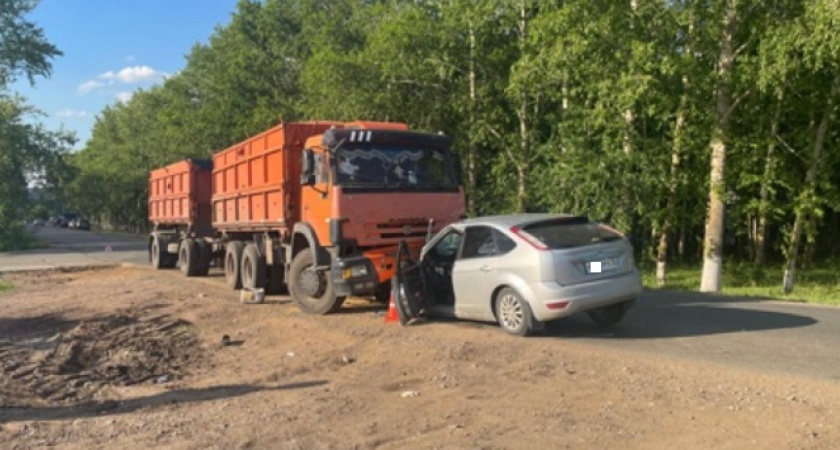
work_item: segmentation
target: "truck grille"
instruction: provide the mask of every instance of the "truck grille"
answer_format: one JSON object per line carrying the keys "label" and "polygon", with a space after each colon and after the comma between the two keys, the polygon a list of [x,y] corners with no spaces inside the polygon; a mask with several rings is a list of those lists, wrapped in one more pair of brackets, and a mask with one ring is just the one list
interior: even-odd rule
{"label": "truck grille", "polygon": [[376,227],[381,239],[403,239],[408,238],[425,237],[428,229],[428,220],[421,218],[411,218],[409,219],[392,219],[385,223],[379,223]]}

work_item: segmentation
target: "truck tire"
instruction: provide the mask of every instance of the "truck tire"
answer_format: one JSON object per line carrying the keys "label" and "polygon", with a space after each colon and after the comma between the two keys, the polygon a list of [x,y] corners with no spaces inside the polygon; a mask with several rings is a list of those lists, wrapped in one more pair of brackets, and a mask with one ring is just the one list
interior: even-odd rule
{"label": "truck tire", "polygon": [[151,238],[151,241],[149,247],[149,259],[151,264],[154,269],[158,270],[162,269],[166,267],[165,261],[166,257],[165,252],[165,248],[162,249],[161,242],[160,238],[156,235]]}
{"label": "truck tire", "polygon": [[233,289],[242,289],[241,268],[241,262],[243,253],[244,243],[241,241],[230,241],[225,246],[224,272],[226,284]]}
{"label": "truck tire", "polygon": [[248,243],[244,248],[241,265],[241,273],[242,287],[248,289],[256,289],[265,288],[266,284],[266,265],[265,258],[261,256],[255,243]]}
{"label": "truck tire", "polygon": [[193,238],[187,238],[182,240],[179,249],[179,260],[178,262],[180,269],[185,276],[190,277],[198,276],[199,270],[200,258],[198,245]]}
{"label": "truck tire", "polygon": [[155,269],[175,268],[177,264],[177,255],[170,255],[167,251],[169,240],[158,235],[153,236],[149,251],[150,262]]}
{"label": "truck tire", "polygon": [[198,249],[199,257],[199,262],[197,276],[207,276],[209,272],[210,265],[213,257],[213,250],[211,244],[204,240],[197,240]]}
{"label": "truck tire", "polygon": [[296,305],[307,314],[321,315],[338,311],[346,297],[336,297],[328,271],[315,271],[314,259],[312,253],[309,249],[304,249],[294,256],[290,269],[288,284],[291,295]]}

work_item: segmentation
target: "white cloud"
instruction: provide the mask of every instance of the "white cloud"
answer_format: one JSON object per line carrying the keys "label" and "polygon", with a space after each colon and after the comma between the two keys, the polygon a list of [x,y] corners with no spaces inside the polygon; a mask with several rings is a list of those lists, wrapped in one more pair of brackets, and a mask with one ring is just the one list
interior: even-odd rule
{"label": "white cloud", "polygon": [[87,112],[83,110],[64,109],[56,113],[56,116],[62,118],[83,118],[88,116]]}
{"label": "white cloud", "polygon": [[126,103],[130,101],[134,94],[133,92],[121,91],[116,94],[116,96],[117,100],[123,103]]}
{"label": "white cloud", "polygon": [[148,66],[133,66],[131,67],[126,67],[117,72],[109,71],[100,75],[99,79],[108,80],[117,80],[127,84],[132,84],[145,81],[152,81],[166,76],[167,75]]}
{"label": "white cloud", "polygon": [[124,84],[135,84],[160,80],[167,78],[169,74],[154,69],[148,66],[130,66],[117,71],[109,71],[101,74],[95,78],[87,81],[78,86],[77,91],[83,95],[106,86],[112,86],[118,82]]}
{"label": "white cloud", "polygon": [[85,82],[78,86],[77,91],[81,94],[86,94],[103,86],[105,84],[97,80],[90,80]]}

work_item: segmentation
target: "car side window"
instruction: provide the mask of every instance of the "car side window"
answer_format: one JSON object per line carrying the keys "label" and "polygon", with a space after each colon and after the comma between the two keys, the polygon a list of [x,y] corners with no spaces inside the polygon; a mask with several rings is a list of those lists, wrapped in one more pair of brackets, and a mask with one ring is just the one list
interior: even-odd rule
{"label": "car side window", "polygon": [[493,228],[493,235],[494,235],[499,255],[505,254],[511,251],[515,248],[517,244],[510,238],[499,231]]}
{"label": "car side window", "polygon": [[452,231],[437,242],[428,253],[435,261],[454,261],[461,243],[462,237],[461,233],[454,231]]}
{"label": "car side window", "polygon": [[474,226],[466,229],[464,239],[464,244],[461,256],[464,259],[469,258],[495,256],[498,253],[493,233],[493,229],[485,226]]}

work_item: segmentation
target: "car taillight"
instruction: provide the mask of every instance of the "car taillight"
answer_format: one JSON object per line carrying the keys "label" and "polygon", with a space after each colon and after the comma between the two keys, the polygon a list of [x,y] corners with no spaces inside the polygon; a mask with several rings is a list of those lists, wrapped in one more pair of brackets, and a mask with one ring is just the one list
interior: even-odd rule
{"label": "car taillight", "polygon": [[525,231],[515,226],[510,228],[511,233],[512,233],[526,242],[538,250],[547,250],[549,249],[545,244],[534,237]]}

